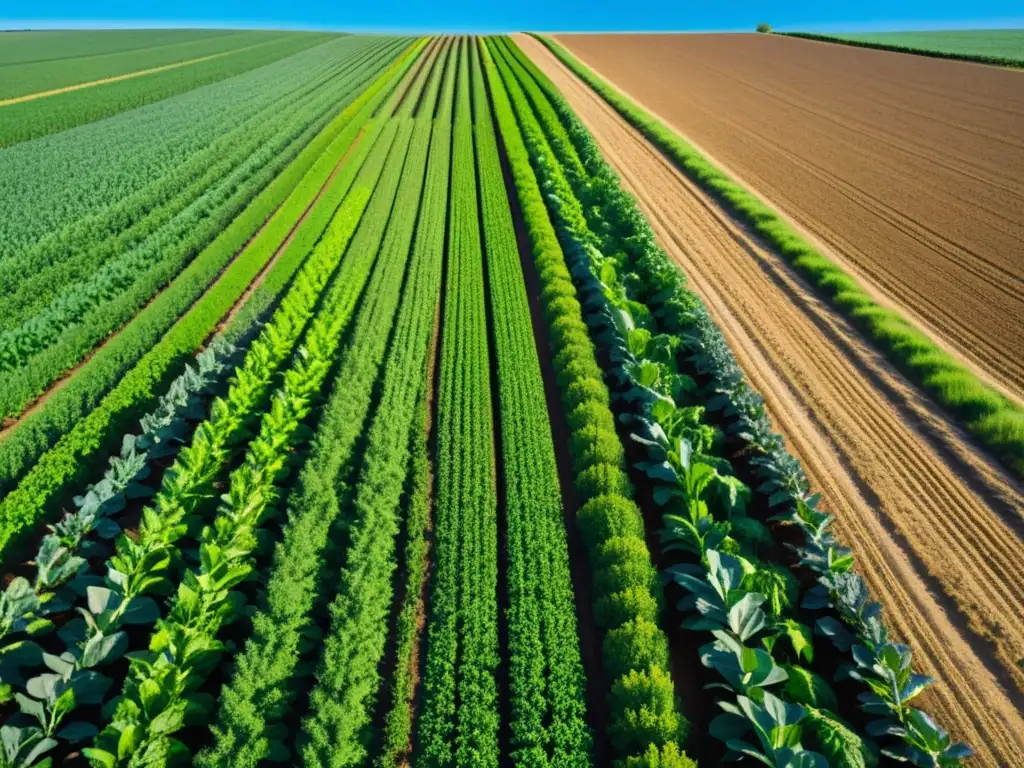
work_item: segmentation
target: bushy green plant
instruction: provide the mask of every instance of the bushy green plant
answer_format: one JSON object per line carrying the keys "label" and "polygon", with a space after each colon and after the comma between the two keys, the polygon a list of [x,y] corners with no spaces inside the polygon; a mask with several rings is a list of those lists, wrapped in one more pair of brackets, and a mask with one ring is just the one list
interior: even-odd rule
{"label": "bushy green plant", "polygon": [[618,762],[619,768],[697,768],[697,763],[690,758],[675,744],[667,744],[659,748],[652,743],[640,756],[630,756]]}
{"label": "bushy green plant", "polygon": [[575,487],[581,502],[586,502],[595,497],[604,495],[628,498],[632,496],[632,486],[628,476],[621,466],[616,464],[593,464],[576,475],[575,482]]}
{"label": "bushy green plant", "polygon": [[648,670],[652,665],[667,669],[669,665],[669,654],[667,637],[654,623],[639,617],[629,621],[610,631],[605,635],[603,646],[604,651],[603,658],[606,673],[610,679],[616,680],[633,670]]}
{"label": "bushy green plant", "polygon": [[644,530],[640,511],[634,502],[622,496],[614,495],[605,495],[590,499],[578,510],[577,515],[584,539],[591,550],[596,552],[603,543],[614,537],[631,536],[643,540]]}
{"label": "bushy green plant", "polygon": [[650,587],[645,585],[638,587],[629,587],[623,590],[600,596],[595,600],[595,618],[598,625],[606,629],[615,628],[634,618],[639,617],[651,622],[657,622],[659,608],[657,600],[652,593]]}
{"label": "bushy green plant", "polygon": [[655,664],[647,669],[634,669],[615,681],[611,689],[610,706],[613,716],[609,734],[619,753],[630,753],[642,751],[648,745],[659,747],[683,743],[686,737],[687,723],[680,717],[671,678],[663,669]]}

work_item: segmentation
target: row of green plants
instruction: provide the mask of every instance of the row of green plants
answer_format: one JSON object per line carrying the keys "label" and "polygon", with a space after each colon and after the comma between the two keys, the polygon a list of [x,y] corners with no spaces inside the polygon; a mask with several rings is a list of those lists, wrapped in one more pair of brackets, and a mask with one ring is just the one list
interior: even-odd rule
{"label": "row of green plants", "polygon": [[[412,414],[421,383],[429,319],[437,299],[437,283],[414,284],[422,276],[424,248],[413,254],[412,241],[422,199],[432,127],[429,115],[413,120],[408,116],[416,102],[415,93],[404,100],[400,122],[414,135],[389,228],[381,246],[389,271],[381,276],[382,287],[377,301],[367,301],[353,340],[353,359],[346,385],[353,428],[365,431],[365,447],[358,472],[352,475],[341,515],[346,523],[346,547],[328,612],[329,618],[300,739],[303,763],[335,767],[364,765],[367,760],[371,721],[380,683],[380,669],[390,628],[388,621],[393,600],[392,580],[395,568],[395,540],[399,526],[399,506],[408,464],[408,445]],[[414,321],[421,330],[414,346],[410,346],[409,327]],[[380,398],[371,420],[372,394],[380,378]],[[435,69],[430,96],[436,96],[441,73]],[[425,208],[418,225],[425,228],[428,212]],[[432,112],[434,101],[431,97],[424,106]],[[437,213],[436,186],[434,204],[429,213]]]}
{"label": "row of green plants", "polygon": [[123,530],[117,519],[132,500],[148,497],[153,492],[147,481],[160,470],[160,464],[175,456],[188,438],[192,423],[207,418],[206,400],[218,391],[235,364],[239,349],[219,337],[171,385],[152,411],[141,418],[139,434],[125,434],[119,452],[110,456],[102,479],[86,488],[83,494],[73,499],[75,510],[64,514],[60,521],[49,527],[32,561],[34,577],[14,576],[0,597],[0,681],[0,705],[12,701],[12,686],[25,686],[22,667],[41,665],[42,649],[28,638],[52,630],[51,616],[68,611],[76,594],[67,587],[88,559],[108,556],[112,542]]}
{"label": "row of green plants", "polygon": [[896,311],[880,307],[851,275],[815,248],[773,210],[717,168],[677,134],[608,84],[558,44],[543,36],[537,38],[625,118],[667,154],[692,179],[735,214],[794,267],[827,301],[867,335],[886,357],[963,424],[974,437],[1001,460],[1017,477],[1024,477],[1024,410],[987,384]]}
{"label": "row of green plants", "polygon": [[522,268],[479,53],[479,43],[472,46],[473,105],[480,202],[498,391],[506,532],[507,630],[511,723],[510,758],[515,765],[590,765],[592,742],[586,719],[586,686],[580,651],[563,508],[550,421],[544,404],[545,394]]}
{"label": "row of green plants", "polygon": [[[0,414],[16,415],[64,372],[74,367],[91,349],[130,320],[234,219],[261,189],[265,188],[323,128],[338,105],[351,101],[366,81],[382,70],[386,60],[352,74],[347,93],[319,92],[311,104],[293,105],[291,125],[258,148],[253,149],[238,169],[217,183],[144,243],[95,269],[85,281],[65,286],[61,295],[21,325],[0,334],[0,365],[11,382],[0,398]],[[121,365],[128,368],[134,361],[125,358]]]}
{"label": "row of green plants", "polygon": [[[357,186],[300,272],[284,300],[234,373],[227,393],[213,402],[210,418],[201,423],[164,478],[159,492],[143,511],[136,535],[118,537],[113,557],[87,566],[76,577],[83,596],[76,601],[83,620],[68,621],[59,631],[63,653],[42,655],[52,672],[27,680],[24,693],[15,693],[20,711],[14,718],[25,745],[40,738],[55,742],[50,748],[91,738],[97,729],[87,720],[66,725],[67,716],[79,706],[103,704],[113,680],[95,669],[121,659],[139,635],[126,632],[124,627],[157,625],[149,644],[150,657],[134,647],[124,692],[105,707],[100,717],[110,723],[85,753],[95,765],[118,765],[135,755],[136,761],[184,755],[184,747],[168,736],[184,724],[187,714],[200,714],[204,699],[187,696],[208,673],[220,647],[209,634],[241,607],[240,593],[233,589],[250,571],[248,556],[258,543],[252,529],[260,522],[272,498],[273,481],[284,468],[292,437],[326,374],[341,331],[367,275],[373,258],[341,258],[369,197],[368,188]],[[204,525],[204,513],[234,446],[250,439],[247,463],[235,473],[213,525]],[[314,316],[305,345],[296,352],[282,389],[270,404],[274,378],[285,364]],[[199,569],[187,569],[182,540],[199,539]],[[259,434],[252,440],[250,429],[263,410],[267,411]],[[162,611],[156,597],[167,594],[170,613]],[[328,283],[333,283],[321,308],[319,298]]]}
{"label": "row of green plants", "polygon": [[[648,449],[638,466],[652,478],[654,503],[666,508],[663,518],[670,533],[668,550],[686,553],[668,572],[692,594],[678,607],[700,610],[700,617],[686,622],[691,629],[712,631],[715,640],[701,647],[702,660],[721,674],[738,698],[718,697],[724,713],[710,723],[709,732],[727,743],[727,754],[753,756],[770,765],[827,765],[824,755],[807,748],[801,723],[806,714],[769,689],[795,676],[772,658],[790,650],[777,642],[785,636],[797,657],[813,654],[809,629],[786,618],[788,574],[752,559],[751,543],[763,538],[760,529],[740,525],[749,490],[732,475],[731,467],[717,456],[716,433],[701,423],[702,408],[683,405],[696,384],[676,369],[672,338],[658,332],[656,319],[619,277],[615,259],[603,256],[597,247],[623,248],[614,230],[596,224],[594,228],[607,234],[602,242],[590,230],[595,214],[588,198],[581,205],[573,189],[589,181],[573,171],[542,179],[571,272],[578,289],[585,320],[601,350],[605,376],[612,389],[614,410],[636,431],[630,436]],[[505,46],[506,62],[530,101],[522,106],[541,115],[540,125],[557,118],[515,51]],[[655,291],[671,293],[680,273],[665,270]],[[564,130],[547,132],[560,160],[564,154]],[[737,539],[730,536],[733,526],[744,533]],[[771,640],[760,649],[761,632]],[[771,620],[761,606],[772,604]],[[537,104],[547,106],[546,121]],[[684,556],[696,554],[696,564]]]}
{"label": "row of green plants", "polygon": [[[5,82],[0,87],[0,100],[39,94],[55,89],[98,80],[241,49],[278,38],[284,33],[277,31],[214,32],[206,31],[180,31],[172,34],[173,38],[168,40],[146,39],[147,35],[132,40],[129,48],[120,47],[129,40],[117,40],[116,36],[108,40],[112,48],[101,53],[89,45],[90,32],[76,40],[74,35],[68,35],[60,46],[52,36],[38,34],[31,51],[18,50],[31,41],[23,39],[13,41],[13,45],[5,48],[4,65],[17,64],[6,72]],[[69,66],[68,58],[74,58],[74,64]]]}
{"label": "row of green plants", "polygon": [[[554,174],[561,173],[556,160],[545,148],[544,138],[504,60],[496,41],[490,38],[482,52],[493,105],[530,242],[541,289],[541,300],[570,433],[570,448],[574,458],[574,484],[581,505],[575,514],[586,544],[594,578],[595,613],[603,634],[602,659],[608,682],[609,738],[622,766],[676,768],[693,765],[680,748],[688,727],[675,695],[670,668],[667,637],[660,627],[660,590],[645,540],[643,519],[635,503],[613,417],[609,397],[566,262],[531,163],[531,155]],[[525,116],[520,128],[517,111]]]}
{"label": "row of green plants", "polygon": [[[255,766],[265,759],[290,759],[302,705],[294,699],[310,680],[323,636],[321,628],[337,580],[332,571],[340,568],[351,522],[349,483],[359,442],[368,417],[377,369],[388,334],[377,326],[383,319],[378,308],[380,297],[398,291],[402,281],[392,265],[375,277],[362,304],[310,451],[289,501],[285,524],[271,564],[264,603],[253,617],[251,636],[237,659],[231,680],[222,690],[219,711],[213,725],[214,744],[198,756],[197,765]],[[402,167],[400,157],[390,162],[390,182],[381,181],[374,199],[382,217],[389,211]],[[360,228],[351,248],[375,251],[383,233],[377,227]],[[409,207],[413,189],[404,189],[394,204],[396,210]],[[379,260],[394,261],[394,235]],[[402,129],[408,141],[410,124]]]}
{"label": "row of green plants", "polygon": [[[165,763],[178,763],[192,757],[187,747],[173,739],[173,733],[191,722],[202,722],[213,712],[212,696],[201,688],[209,674],[221,663],[228,649],[220,637],[224,627],[240,617],[247,598],[241,584],[254,576],[262,534],[268,534],[282,494],[282,481],[288,476],[297,450],[308,441],[312,433],[304,424],[338,355],[342,337],[374,262],[374,279],[387,272],[389,264],[371,251],[352,250],[316,312],[303,343],[261,420],[259,435],[249,442],[243,465],[234,471],[215,516],[199,534],[199,565],[186,570],[170,600],[168,616],[159,622],[149,641],[149,653],[134,656],[125,691],[114,703],[112,719],[85,753],[94,765],[115,766],[133,758],[145,764],[155,757]],[[359,216],[346,217],[343,209],[335,221],[345,232],[339,240],[329,235],[317,248],[343,254]],[[360,228],[382,229],[387,218],[371,200]],[[408,139],[399,132],[391,151],[399,166]],[[379,184],[383,195],[393,191],[386,165]],[[260,410],[253,401],[238,409],[240,415]],[[182,507],[181,523],[191,511]],[[193,489],[183,493],[195,497]]]}
{"label": "row of green plants", "polygon": [[282,36],[228,55],[176,69],[6,106],[0,112],[0,147],[5,147],[63,131],[165,99],[266,66],[329,42],[332,36],[328,34],[294,34]]}
{"label": "row of green plants", "polygon": [[[318,136],[291,166],[190,267],[139,316],[137,332],[128,329],[99,351],[66,386],[54,394],[40,411],[23,420],[0,445],[0,468],[5,469],[0,489],[9,490],[24,471],[21,482],[0,505],[0,558],[6,560],[18,537],[33,526],[87,468],[91,457],[151,402],[154,393],[176,373],[175,367],[201,344],[291,234],[293,238],[273,267],[271,277],[293,269],[309,252],[359,171],[372,142],[359,141],[337,174],[331,177],[341,155],[359,136],[370,116],[379,108],[423,44],[415,46],[339,117],[334,131]],[[245,259],[235,259],[217,281],[162,338],[146,334],[149,315],[174,311],[177,294],[191,286],[178,287],[191,269],[210,271],[237,249],[271,216],[281,199],[285,202],[248,246]],[[113,377],[120,354],[132,354],[142,346],[147,352],[104,398],[99,396]],[[296,222],[313,202],[317,203],[296,230]],[[93,399],[99,404],[83,418]],[[317,196],[329,180],[321,198]]]}
{"label": "row of green plants", "polygon": [[[816,618],[815,633],[829,638],[850,660],[836,669],[836,680],[857,680],[868,689],[858,697],[865,714],[882,716],[865,724],[866,735],[878,741],[885,755],[920,765],[956,765],[970,753],[910,703],[932,680],[913,672],[909,649],[890,642],[879,616],[879,606],[869,601],[863,582],[852,572],[853,556],[828,533],[829,516],[819,511],[802,472],[771,428],[759,397],[749,388],[717,328],[683,277],[657,245],[652,232],[603,159],[597,147],[551,83],[517,50],[521,78],[532,78],[534,100],[549,99],[588,169],[589,177],[569,175],[582,200],[592,230],[604,234],[576,251],[575,276],[584,287],[588,320],[609,347],[607,377],[622,398],[622,418],[642,450],[635,466],[649,476],[654,504],[664,508],[666,550],[686,553],[690,560],[668,570],[671,576],[688,594],[679,607],[699,612],[683,626],[712,631],[717,641],[704,649],[704,663],[718,670],[741,696],[711,726],[712,734],[726,741],[747,738],[744,748],[770,764],[788,764],[797,734],[802,731],[831,765],[857,758],[862,764],[874,761],[874,749],[829,711],[839,706],[829,684],[800,664],[812,662],[814,650],[810,629],[797,619]],[[801,528],[807,540],[793,565],[813,572],[812,586],[798,603],[799,588],[792,573],[757,558],[774,550],[773,534],[763,523],[785,522]],[[758,484],[753,493],[735,478],[722,443],[745,458],[751,479]],[[775,663],[780,640],[794,658],[783,667]],[[748,502],[756,504],[769,519],[759,521],[746,514]],[[752,644],[760,656],[756,665],[744,655]],[[789,733],[786,744],[772,741],[776,733]],[[815,611],[827,608],[834,614],[818,618]],[[783,683],[785,687],[770,693],[764,687]],[[756,733],[762,752],[748,741]],[[750,675],[735,679],[736,669]]]}
{"label": "row of green plants", "polygon": [[436,453],[437,471],[434,573],[431,588],[425,665],[417,733],[417,766],[469,765],[496,767],[499,761],[499,717],[497,671],[499,666],[497,501],[495,483],[496,466],[489,363],[487,316],[473,140],[468,40],[459,39],[456,77],[445,293],[440,354]]}
{"label": "row of green plants", "polygon": [[406,495],[404,501],[404,540],[399,568],[402,575],[399,612],[394,626],[395,662],[382,695],[385,721],[380,753],[373,764],[393,768],[408,764],[412,754],[412,737],[422,619],[425,611],[431,548],[433,467],[429,447],[431,428],[430,410],[432,369],[428,364],[422,372],[424,380],[410,438],[410,458]]}
{"label": "row of green plants", "polygon": [[[391,515],[404,516],[398,606],[393,628],[394,664],[387,675],[379,710],[384,722],[376,764],[380,768],[397,768],[409,762],[412,748],[414,705],[419,673],[419,660],[428,581],[434,471],[429,445],[432,422],[433,389],[449,191],[455,70],[454,46],[450,38],[445,40],[442,92],[435,109],[425,100],[418,119],[433,120],[429,163],[409,282],[420,295],[409,300],[415,309],[415,324],[406,329],[401,317],[391,353],[403,356],[401,375],[422,381],[414,412],[407,411],[410,389],[395,387],[395,392],[402,392],[401,407],[389,413],[381,405],[375,429],[392,434],[383,424],[392,422],[399,428],[393,434],[396,440],[407,426],[410,431],[408,447],[394,445],[387,450],[396,455],[404,450],[409,457],[405,498],[396,499],[394,485],[381,507]],[[371,460],[384,456],[377,452],[367,458],[367,478]]]}
{"label": "row of green plants", "polygon": [[288,110],[324,89],[325,83],[341,71],[365,64],[381,52],[373,46],[364,46],[344,58],[341,68],[325,64],[310,74],[308,82],[279,96],[173,168],[143,187],[86,216],[75,218],[69,225],[48,233],[0,264],[0,329],[9,330],[42,309],[60,293],[59,286],[81,281],[112,258],[137,247],[170,222],[205,192],[230,172],[288,121]]}

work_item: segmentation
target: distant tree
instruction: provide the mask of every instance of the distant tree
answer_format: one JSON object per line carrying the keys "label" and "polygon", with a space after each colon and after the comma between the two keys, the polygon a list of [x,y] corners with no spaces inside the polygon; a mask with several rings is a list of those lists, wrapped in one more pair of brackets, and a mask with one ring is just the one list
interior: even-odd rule
{"label": "distant tree", "polygon": [[757,25],[756,30],[759,33],[771,33],[772,29],[771,25],[767,23],[761,23]]}

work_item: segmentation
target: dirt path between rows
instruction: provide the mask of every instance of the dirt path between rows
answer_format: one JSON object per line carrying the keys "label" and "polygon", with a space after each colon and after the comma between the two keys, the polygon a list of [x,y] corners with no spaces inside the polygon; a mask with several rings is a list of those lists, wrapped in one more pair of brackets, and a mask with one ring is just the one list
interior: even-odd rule
{"label": "dirt path between rows", "polygon": [[29,94],[0,101],[0,108],[56,95],[121,81],[192,65],[253,49],[275,41],[275,39],[239,48],[147,69],[136,71],[83,83],[76,84],[56,89]]}
{"label": "dirt path between rows", "polygon": [[765,397],[770,414],[837,520],[837,534],[852,547],[874,596],[883,602],[888,625],[913,648],[918,668],[939,681],[922,702],[948,729],[977,748],[982,765],[1024,765],[1024,670],[1016,665],[1024,656],[1024,593],[1020,588],[1020,563],[1024,561],[1024,496],[1018,486],[975,449],[966,437],[862,341],[856,330],[814,296],[785,263],[750,237],[602,100],[533,39],[517,35],[516,41],[559,87],[647,215],[662,245],[686,272],[708,306],[754,387]]}
{"label": "dirt path between rows", "polygon": [[768,35],[643,35],[558,36],[562,44],[710,154],[745,185],[812,234],[830,256],[891,305],[1021,400],[1024,390],[1024,72]]}

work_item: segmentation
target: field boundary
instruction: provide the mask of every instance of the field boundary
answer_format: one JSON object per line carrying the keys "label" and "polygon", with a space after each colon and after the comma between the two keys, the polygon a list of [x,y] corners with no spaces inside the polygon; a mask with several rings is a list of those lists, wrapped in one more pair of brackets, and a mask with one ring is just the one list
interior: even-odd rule
{"label": "field boundary", "polygon": [[556,42],[540,34],[530,33],[676,164],[684,174],[715,199],[807,280],[814,290],[856,326],[884,356],[968,430],[973,437],[1000,460],[1017,479],[1024,478],[1024,410],[986,382],[897,311],[881,306],[851,274],[819,250],[772,208],[733,179],[675,131],[609,83]]}
{"label": "field boundary", "polygon": [[823,34],[798,32],[775,32],[776,35],[819,42],[836,44],[891,52],[908,54],[940,59],[958,61],[1003,67],[1013,69],[1024,69],[1024,59],[976,54],[947,52],[930,49],[846,39]]}

